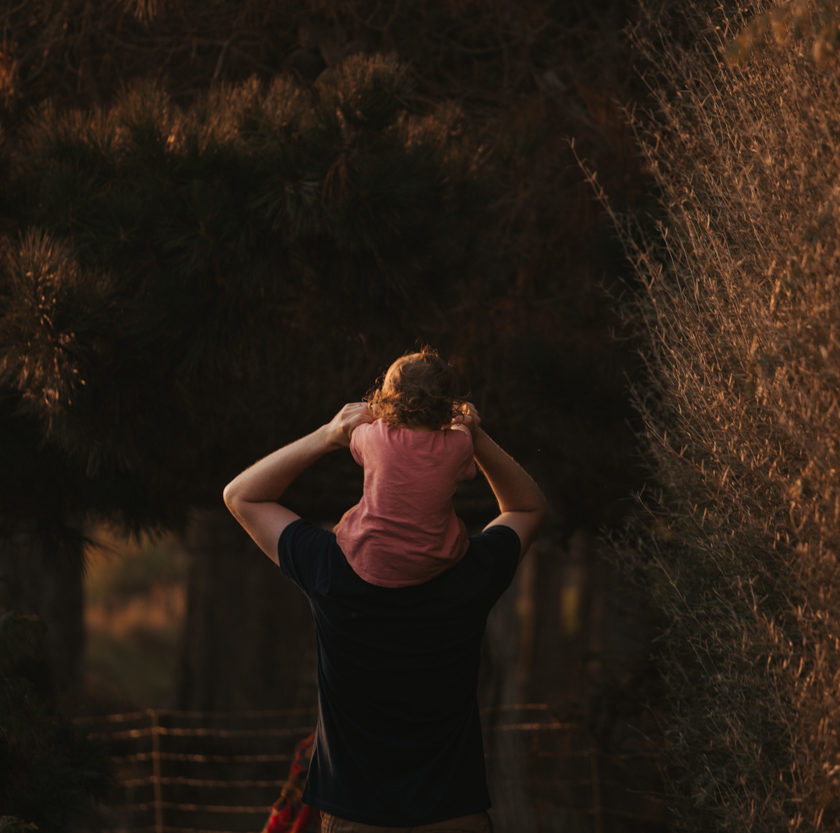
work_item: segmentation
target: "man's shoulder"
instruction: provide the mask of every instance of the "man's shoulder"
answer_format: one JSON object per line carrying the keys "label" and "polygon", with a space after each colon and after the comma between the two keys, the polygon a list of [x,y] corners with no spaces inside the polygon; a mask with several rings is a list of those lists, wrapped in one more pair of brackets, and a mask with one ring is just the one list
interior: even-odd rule
{"label": "man's shoulder", "polygon": [[470,536],[468,549],[462,561],[479,576],[494,577],[494,582],[503,588],[511,581],[518,565],[521,546],[519,537],[514,529],[504,525],[498,524],[486,528],[480,533]]}
{"label": "man's shoulder", "polygon": [[278,547],[287,546],[301,548],[323,547],[327,548],[337,546],[333,529],[316,525],[304,518],[299,518],[285,526],[280,536]]}
{"label": "man's shoulder", "polygon": [[518,558],[521,543],[518,535],[514,529],[504,524],[494,524],[485,528],[482,532],[469,537],[470,546],[482,549],[491,549],[505,554],[514,552]]}
{"label": "man's shoulder", "polygon": [[300,517],[285,527],[278,540],[278,564],[282,572],[303,588],[311,587],[319,575],[331,560],[341,555],[334,533],[330,530],[315,525]]}

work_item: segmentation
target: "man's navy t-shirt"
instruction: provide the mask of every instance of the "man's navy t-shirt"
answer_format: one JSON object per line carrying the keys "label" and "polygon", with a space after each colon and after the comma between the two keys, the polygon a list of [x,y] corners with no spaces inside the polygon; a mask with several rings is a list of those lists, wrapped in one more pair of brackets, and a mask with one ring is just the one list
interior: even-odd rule
{"label": "man's navy t-shirt", "polygon": [[332,533],[300,519],[287,526],[278,543],[279,566],[308,596],[315,621],[318,667],[318,721],[315,750],[302,800],[334,815],[362,823],[387,826],[428,824],[482,811],[489,806],[476,692],[481,642],[488,612],[513,579],[520,550],[518,535],[507,526],[494,526],[471,539],[467,554],[454,567],[424,584],[401,588],[384,588],[365,583],[348,565]]}

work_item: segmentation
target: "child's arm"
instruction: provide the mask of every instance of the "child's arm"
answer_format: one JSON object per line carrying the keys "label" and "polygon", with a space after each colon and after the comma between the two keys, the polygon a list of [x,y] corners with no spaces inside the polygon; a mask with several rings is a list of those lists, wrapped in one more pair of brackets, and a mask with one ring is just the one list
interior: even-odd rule
{"label": "child's arm", "polygon": [[269,558],[278,563],[277,545],[280,535],[287,525],[298,519],[299,515],[277,502],[296,477],[326,453],[349,445],[351,435],[357,426],[372,419],[365,402],[347,403],[330,421],[313,432],[273,452],[238,475],[224,489],[223,497],[225,504],[240,524]]}

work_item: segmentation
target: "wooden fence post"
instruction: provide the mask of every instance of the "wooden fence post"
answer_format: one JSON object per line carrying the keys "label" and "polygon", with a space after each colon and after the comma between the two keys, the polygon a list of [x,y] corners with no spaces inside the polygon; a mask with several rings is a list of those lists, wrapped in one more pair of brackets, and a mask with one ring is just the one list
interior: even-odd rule
{"label": "wooden fence post", "polygon": [[152,764],[153,772],[152,777],[154,801],[155,827],[155,833],[163,833],[163,812],[162,791],[160,735],[161,737],[160,714],[158,710],[150,709],[152,744]]}

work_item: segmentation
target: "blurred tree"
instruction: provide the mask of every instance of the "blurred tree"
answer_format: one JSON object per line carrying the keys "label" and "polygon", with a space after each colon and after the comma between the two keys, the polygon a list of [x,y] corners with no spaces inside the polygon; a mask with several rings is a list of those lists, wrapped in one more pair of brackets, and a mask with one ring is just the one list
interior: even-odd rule
{"label": "blurred tree", "polygon": [[811,57],[818,66],[825,66],[836,60],[840,41],[840,4],[835,0],[789,0],[757,15],[748,9],[742,9],[741,31],[726,44],[726,57],[732,65],[739,65],[747,61],[757,48],[766,49],[772,45],[786,50],[794,43],[810,46]]}
{"label": "blurred tree", "polygon": [[[456,310],[464,279],[480,273],[486,292],[493,292],[492,249],[481,233],[488,190],[480,179],[481,155],[457,129],[457,112],[449,108],[420,117],[405,110],[409,73],[392,58],[350,57],[312,91],[285,80],[220,87],[183,109],[155,86],[137,86],[107,109],[61,113],[44,106],[11,154],[9,196],[23,231],[4,262],[5,305],[0,317],[3,381],[18,392],[20,412],[86,477],[88,505],[93,511],[118,516],[130,526],[215,524],[204,514],[190,516],[189,507],[218,507],[225,480],[268,447],[310,430],[346,399],[359,396],[381,370],[381,356],[400,353],[417,336],[435,340]],[[204,603],[190,606],[181,705],[211,708],[277,704],[279,687],[298,684],[290,665],[298,655],[297,634],[287,641],[256,625],[248,642],[248,619],[260,623],[279,607],[299,611],[299,619],[284,613],[282,623],[294,634],[307,615],[294,591],[267,573],[254,582],[250,571],[265,568],[246,539],[232,554],[223,534],[189,533],[194,548],[192,586]],[[348,504],[346,489],[318,492],[320,518],[333,518]]]}
{"label": "blurred tree", "polygon": [[[610,337],[618,322],[598,285],[626,269],[610,226],[584,186],[566,138],[572,134],[616,199],[638,200],[641,189],[640,165],[619,104],[635,88],[623,28],[637,10],[632,0],[556,3],[551,0],[463,0],[389,6],[375,0],[299,0],[279,5],[253,0],[220,0],[209,5],[198,0],[125,0],[99,9],[82,0],[34,0],[0,9],[0,23],[7,34],[0,62],[11,129],[33,108],[48,99],[57,110],[110,103],[139,79],[154,79],[178,103],[186,107],[216,82],[236,82],[256,77],[270,84],[281,73],[307,84],[330,78],[347,55],[391,51],[413,70],[414,104],[452,101],[490,159],[501,188],[487,217],[487,236],[503,244],[508,256],[495,269],[508,275],[505,289],[491,298],[481,278],[462,296],[461,331],[449,339],[477,386],[493,388],[488,400],[517,449],[555,448],[558,436],[573,436],[551,463],[555,493],[578,523],[592,530],[621,514],[624,495],[638,482],[624,386],[632,352]],[[536,364],[556,380],[545,403],[536,394],[530,368]],[[484,372],[500,360],[511,370],[507,377]],[[532,406],[544,411],[542,423],[529,417]],[[579,357],[586,356],[586,373],[576,368]],[[535,336],[531,346],[522,331]]]}
{"label": "blurred tree", "polygon": [[[0,385],[0,455],[3,475],[0,479],[0,612],[14,610],[36,615],[51,625],[45,633],[45,648],[53,672],[52,681],[63,700],[72,701],[79,692],[79,674],[83,645],[81,568],[83,540],[79,525],[87,503],[84,472],[79,470],[56,445],[48,441],[34,418],[23,412],[21,391],[3,376]],[[15,320],[7,305],[17,276],[12,267],[12,255],[4,239],[0,244],[0,304],[7,312],[0,335],[2,355],[26,356],[30,346],[16,341]]]}
{"label": "blurred tree", "polygon": [[[497,436],[520,457],[524,452],[572,526],[591,530],[616,521],[626,509],[625,495],[640,481],[624,386],[633,351],[611,337],[616,312],[598,286],[626,268],[612,230],[586,188],[567,144],[571,134],[616,199],[636,200],[644,196],[637,157],[620,104],[634,85],[622,29],[637,7],[634,0],[578,0],[561,4],[548,0],[434,0],[428,3],[383,4],[377,0],[293,0],[279,5],[256,0],[132,0],[100,6],[83,0],[34,0],[0,7],[3,44],[0,60],[0,117],[9,142],[25,157],[37,106],[59,121],[74,107],[100,107],[100,115],[125,106],[124,90],[151,79],[180,114],[214,106],[208,88],[223,83],[236,90],[257,77],[268,90],[280,75],[297,79],[304,99],[332,83],[348,55],[394,52],[413,75],[407,107],[441,117],[427,120],[427,129],[469,133],[498,184],[481,217],[480,239],[493,241],[483,267],[444,275],[440,314],[415,304],[418,320],[410,318],[398,346],[385,335],[398,329],[390,305],[363,321],[356,334],[347,335],[342,298],[315,318],[316,305],[302,299],[290,344],[313,322],[347,346],[340,354],[367,356],[343,380],[347,390],[362,391],[381,368],[419,334],[441,347],[465,370]],[[315,264],[296,290],[319,302],[320,270],[332,268],[319,239],[295,250],[297,262]],[[124,467],[96,477],[117,484],[99,496],[111,503],[134,484],[137,515],[150,498]],[[291,409],[313,402],[318,386],[307,371],[287,380]],[[463,242],[442,215],[440,247],[473,259],[485,244]],[[335,341],[308,342],[303,364],[332,367]],[[83,216],[91,166],[74,175],[72,161],[64,175]],[[211,380],[205,397],[206,419],[237,421],[235,401],[217,406]],[[155,438],[141,463],[155,472],[168,464]],[[121,380],[127,391],[147,372],[120,359]],[[317,185],[305,181],[288,196],[300,205],[317,193]],[[125,392],[126,407],[153,407],[142,383],[136,396]],[[337,482],[328,465],[308,483],[308,494],[319,494],[320,481]],[[205,198],[191,190],[189,173],[180,173],[178,200]],[[175,201],[145,227],[166,226],[177,214]],[[547,558],[539,583],[549,587],[559,560]],[[522,694],[527,698],[552,699],[558,685]],[[177,293],[181,278],[174,267],[160,276]],[[239,402],[240,412],[277,402],[267,399]],[[134,211],[127,207],[107,219],[125,224]],[[168,477],[157,474],[159,503],[174,506],[162,496]],[[231,445],[227,474],[243,462]],[[201,451],[196,452],[195,480],[204,476]],[[253,457],[266,450],[253,430]],[[13,195],[7,216],[17,218],[19,200]],[[241,321],[244,304],[230,307],[230,317]],[[154,430],[133,440],[142,450]],[[206,189],[225,206],[224,190]],[[117,322],[128,313],[118,305],[112,316]],[[152,182],[136,190],[141,204]],[[102,281],[115,279],[110,267],[99,275]],[[554,651],[550,640],[534,653]],[[384,177],[380,185],[387,194],[393,183]],[[185,239],[179,251],[187,254],[192,244]],[[51,230],[54,244],[68,240]]]}

